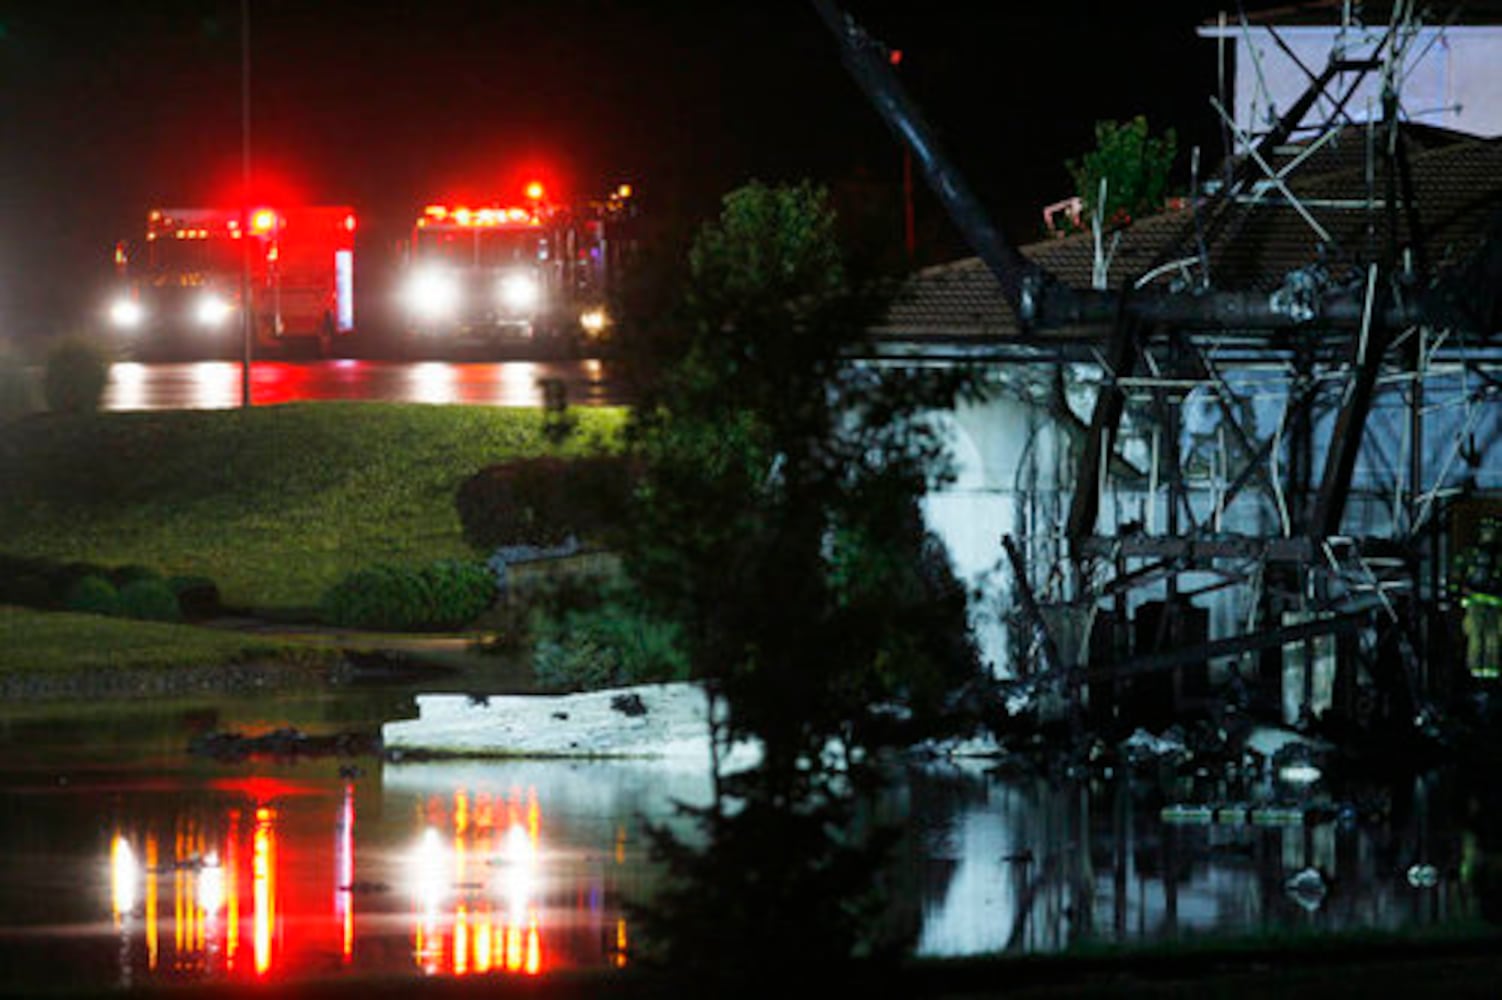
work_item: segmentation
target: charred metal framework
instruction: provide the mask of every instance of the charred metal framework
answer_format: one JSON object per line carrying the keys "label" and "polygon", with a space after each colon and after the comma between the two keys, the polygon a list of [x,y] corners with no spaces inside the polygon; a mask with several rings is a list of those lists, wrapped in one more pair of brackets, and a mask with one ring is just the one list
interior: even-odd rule
{"label": "charred metal framework", "polygon": [[[828,0],[814,0],[851,74],[915,159],[948,213],[997,281],[1017,323],[1017,336],[976,354],[994,361],[1093,358],[1102,374],[1086,432],[1077,454],[1063,539],[1073,570],[1063,601],[1091,626],[1065,643],[1027,566],[1032,538],[1001,540],[1043,670],[1033,681],[1056,683],[1078,719],[1086,689],[1091,717],[1119,725],[1150,724],[1208,694],[1208,664],[1218,661],[1257,706],[1283,700],[1284,657],[1339,654],[1330,709],[1340,720],[1424,726],[1458,689],[1447,654],[1444,514],[1447,477],[1465,456],[1475,409],[1497,399],[1502,238],[1497,215],[1467,265],[1439,267],[1431,257],[1422,201],[1416,194],[1400,88],[1420,17],[1411,3],[1400,0],[1359,58],[1337,51],[1319,72],[1299,64],[1309,81],[1303,96],[1260,133],[1245,132],[1213,98],[1233,145],[1210,193],[1194,192],[1192,213],[1146,268],[1119,290],[1069,287],[1006,242],[940,148],[933,133],[890,69],[884,48]],[[1272,206],[1298,218],[1315,253],[1272,288],[1221,287],[1211,247],[1235,246],[1246,228]],[[1352,477],[1378,394],[1398,390],[1404,411],[1402,460],[1392,462],[1386,525],[1351,530]],[[1152,440],[1146,522],[1099,526],[1128,411],[1138,436]],[[1191,503],[1181,422],[1185,397],[1196,390],[1220,417],[1208,503]],[[1363,143],[1364,184],[1318,200],[1297,191],[1297,171],[1342,135]],[[1250,593],[1251,613],[1235,633],[1212,639],[1192,597],[1232,585]],[[1460,434],[1427,455],[1426,419],[1438,406],[1459,406],[1469,415]],[[1261,531],[1230,531],[1225,517],[1234,500],[1256,495],[1275,516]],[[1273,384],[1283,409],[1271,434],[1247,419],[1248,397]],[[1349,106],[1364,81],[1377,81],[1381,111],[1356,124]],[[1357,220],[1355,245],[1343,245],[1330,219]],[[1313,671],[1304,670],[1302,706],[1308,722]],[[1443,372],[1450,399],[1438,400],[1435,376]]]}

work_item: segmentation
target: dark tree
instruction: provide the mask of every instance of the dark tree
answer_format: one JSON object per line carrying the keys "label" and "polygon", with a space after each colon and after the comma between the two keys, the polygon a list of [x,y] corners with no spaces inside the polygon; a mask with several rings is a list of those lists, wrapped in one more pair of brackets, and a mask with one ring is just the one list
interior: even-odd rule
{"label": "dark tree", "polygon": [[[662,849],[684,881],[658,899],[668,956],[677,967],[701,961],[722,968],[763,955],[768,916],[779,912],[787,946],[835,962],[872,949],[861,893],[870,894],[882,836],[859,828],[857,789],[874,786],[883,751],[953,727],[961,693],[978,680],[978,660],[968,636],[964,594],[950,573],[944,551],[924,529],[917,502],[927,486],[947,474],[942,438],[924,414],[952,404],[968,378],[882,371],[850,361],[883,297],[847,273],[826,195],[809,185],[774,189],[754,183],[727,196],[720,217],[702,229],[687,255],[686,284],[676,319],[684,334],[684,352],[638,408],[632,432],[644,475],[636,501],[626,566],[654,611],[682,625],[692,667],[711,691],[720,719],[711,736],[720,755],[745,738],[762,749],[759,767],[738,771],[716,766],[717,803],[699,818],[712,841],[709,856],[665,838]],[[727,946],[743,939],[744,953],[708,955],[706,936]],[[834,893],[818,905],[792,906],[793,897],[814,891]],[[706,905],[724,913],[712,933],[697,920]],[[722,866],[715,851],[736,857]]]}

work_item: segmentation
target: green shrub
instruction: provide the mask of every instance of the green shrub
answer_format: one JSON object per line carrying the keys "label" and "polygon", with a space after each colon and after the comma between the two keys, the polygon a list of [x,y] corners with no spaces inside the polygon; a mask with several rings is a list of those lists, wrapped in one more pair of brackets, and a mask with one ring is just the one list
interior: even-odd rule
{"label": "green shrub", "polygon": [[[0,602],[41,609],[72,607],[76,590],[84,602],[92,601],[98,607],[78,608],[162,620],[179,620],[181,616],[207,617],[218,612],[218,592],[212,581],[199,577],[176,577],[169,581],[151,567],[133,564],[112,568],[85,561],[62,562],[40,557],[19,557],[0,554]],[[134,583],[155,583],[157,593],[144,589],[131,598],[144,610],[139,615],[129,609],[121,610],[114,601],[125,598],[125,593]],[[109,585],[117,599],[107,598],[97,585],[100,580]],[[174,611],[167,611],[162,589],[171,598]],[[79,585],[92,578],[93,582]]]}
{"label": "green shrub", "polygon": [[502,636],[494,648],[532,650],[539,629],[571,612],[598,608],[605,601],[622,593],[623,577],[617,562],[589,557],[586,562],[574,557],[566,560],[551,561],[548,570],[537,572],[511,567],[508,584],[501,598],[484,617],[484,625]]}
{"label": "green shrub", "polygon": [[323,602],[324,619],[338,626],[392,630],[438,630],[459,628],[471,622],[496,601],[496,586],[490,572],[481,564],[447,560],[418,567],[379,565],[352,572],[327,592]]}
{"label": "green shrub", "polygon": [[56,603],[65,604],[74,588],[85,577],[96,576],[115,586],[111,578],[111,570],[107,567],[86,561],[75,561],[66,563],[48,563],[48,574],[51,581],[51,588]]}
{"label": "green shrub", "polygon": [[120,595],[116,589],[103,575],[84,575],[75,581],[69,589],[64,603],[66,608],[72,611],[118,616],[121,612]]}
{"label": "green shrub", "polygon": [[176,596],[161,578],[139,578],[125,584],[118,589],[119,613],[130,618],[153,621],[176,622],[182,620],[182,613]]}
{"label": "green shrub", "polygon": [[502,545],[555,546],[572,536],[582,541],[599,541],[621,519],[629,497],[631,478],[626,460],[613,455],[571,459],[548,457],[523,459],[486,467],[462,483],[454,499],[466,542],[486,555]]}
{"label": "green shrub", "polygon": [[222,609],[218,586],[210,579],[199,576],[173,576],[165,582],[177,598],[183,619],[195,621],[217,616]]}
{"label": "green shrub", "polygon": [[100,343],[83,337],[74,336],[65,338],[54,345],[47,355],[43,385],[48,407],[55,412],[72,413],[93,412],[98,410],[108,378],[111,361],[108,350]]}
{"label": "green shrub", "polygon": [[535,643],[533,657],[534,675],[540,684],[551,689],[586,690],[634,684],[687,679],[689,668],[676,625],[649,617],[613,600],[594,608],[568,611],[555,619],[542,615],[534,624]]}

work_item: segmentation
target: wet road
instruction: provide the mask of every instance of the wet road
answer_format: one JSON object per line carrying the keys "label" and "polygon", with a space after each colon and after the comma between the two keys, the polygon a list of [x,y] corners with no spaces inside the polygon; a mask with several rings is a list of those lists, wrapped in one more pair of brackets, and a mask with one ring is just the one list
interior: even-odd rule
{"label": "wet road", "polygon": [[[474,362],[339,359],[320,361],[257,361],[252,365],[251,394],[255,406],[312,400],[368,400],[443,404],[450,403],[506,406],[536,406],[542,404],[544,380],[562,379],[569,405],[617,405],[627,402],[618,379],[613,379],[609,363],[599,360]],[[232,408],[241,405],[242,377],[240,364],[231,360],[158,363],[124,362],[114,364],[102,403],[107,410],[123,410]]]}

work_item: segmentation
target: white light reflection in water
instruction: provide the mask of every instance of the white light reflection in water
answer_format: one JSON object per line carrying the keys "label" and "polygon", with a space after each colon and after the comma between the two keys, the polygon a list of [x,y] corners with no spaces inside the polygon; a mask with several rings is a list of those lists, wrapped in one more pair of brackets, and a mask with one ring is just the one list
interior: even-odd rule
{"label": "white light reflection in water", "polygon": [[462,789],[453,793],[451,810],[436,798],[429,804],[427,825],[410,855],[414,962],[424,973],[462,975],[499,971],[537,975],[544,970],[540,909],[542,856],[539,847],[540,816],[534,792],[501,798],[483,794],[474,798]]}
{"label": "white light reflection in water", "polygon": [[346,783],[335,836],[335,852],[336,876],[334,890],[334,910],[341,929],[341,956],[346,965],[353,959],[354,931],[354,904],[353,900],[354,882],[354,790],[352,785]]}
{"label": "white light reflection in water", "polygon": [[108,385],[106,391],[106,404],[109,408],[125,410],[145,408],[148,404],[146,396],[146,372],[144,366],[136,362],[117,362],[111,366]]}
{"label": "white light reflection in water", "polygon": [[531,362],[507,362],[499,366],[498,390],[495,402],[510,405],[535,405],[541,400],[541,389],[538,383],[538,365]]}
{"label": "white light reflection in water", "polygon": [[198,876],[198,905],[207,917],[211,918],[217,915],[225,901],[225,876],[217,854],[211,851],[205,858]]}
{"label": "white light reflection in water", "polygon": [[536,847],[525,828],[520,824],[515,824],[508,830],[503,841],[500,858],[502,867],[498,878],[500,895],[507,904],[513,923],[520,923],[527,915],[537,887],[539,871],[539,861]]}
{"label": "white light reflection in water", "polygon": [[452,402],[457,378],[457,373],[454,365],[441,362],[422,362],[411,366],[407,398],[412,402],[441,404]]}
{"label": "white light reflection in water", "polygon": [[117,927],[135,908],[139,899],[140,865],[130,844],[123,835],[117,833],[112,839],[110,857],[112,914]]}
{"label": "white light reflection in water", "polygon": [[188,404],[190,408],[208,409],[227,408],[239,406],[241,402],[241,365],[231,362],[200,362],[190,366],[190,399]]}
{"label": "white light reflection in water", "polygon": [[449,864],[439,831],[428,826],[421,835],[413,854],[414,940],[414,959],[423,971],[430,974],[438,973],[442,951],[442,941],[439,929],[439,921],[443,902],[448,890],[447,877]]}

